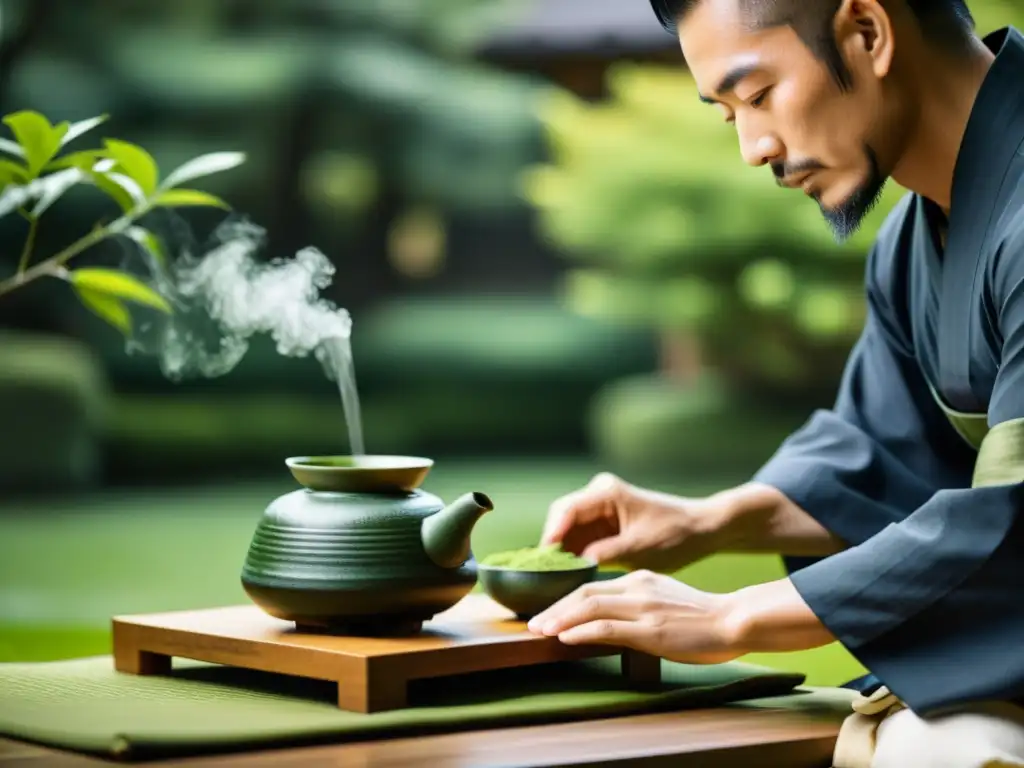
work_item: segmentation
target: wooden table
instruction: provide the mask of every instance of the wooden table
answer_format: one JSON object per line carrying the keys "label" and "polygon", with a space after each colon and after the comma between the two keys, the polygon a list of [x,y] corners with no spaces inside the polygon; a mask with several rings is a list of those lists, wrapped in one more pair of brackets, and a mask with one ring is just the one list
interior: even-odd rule
{"label": "wooden table", "polygon": [[[574,723],[491,729],[409,738],[370,740],[337,745],[304,747],[152,762],[141,765],[181,768],[292,768],[396,768],[410,766],[437,768],[617,767],[621,766],[709,768],[828,768],[841,720],[839,715],[811,714],[773,709],[754,709],[747,706],[592,720]],[[0,768],[96,768],[114,763],[0,738]]]}

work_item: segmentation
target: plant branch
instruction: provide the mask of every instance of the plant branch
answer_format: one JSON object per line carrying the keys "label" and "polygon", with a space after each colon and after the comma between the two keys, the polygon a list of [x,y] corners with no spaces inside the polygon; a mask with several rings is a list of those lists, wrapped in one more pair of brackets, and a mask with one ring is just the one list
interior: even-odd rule
{"label": "plant branch", "polygon": [[38,226],[39,218],[35,216],[29,215],[28,219],[29,223],[29,229],[22,252],[17,271],[17,275],[23,275],[29,263],[31,255],[35,242]]}
{"label": "plant branch", "polygon": [[132,212],[104,227],[96,228],[54,256],[27,269],[0,283],[0,297],[27,283],[44,276],[57,277],[66,262],[112,235],[120,233],[133,221],[144,213],[148,208]]}

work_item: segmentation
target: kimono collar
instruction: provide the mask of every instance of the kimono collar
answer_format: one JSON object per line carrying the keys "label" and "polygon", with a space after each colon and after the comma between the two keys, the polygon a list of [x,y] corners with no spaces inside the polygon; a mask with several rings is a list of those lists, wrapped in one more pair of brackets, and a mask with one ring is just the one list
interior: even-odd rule
{"label": "kimono collar", "polygon": [[1004,189],[1015,188],[1017,179],[1011,176],[1015,155],[1024,141],[1024,37],[1010,26],[985,38],[985,43],[996,54],[974,103],[954,170],[947,244],[943,259],[939,325],[939,390],[949,403],[963,411],[983,413],[987,405],[971,385],[972,336],[977,325],[973,316],[983,282],[980,277],[986,267],[984,256],[993,236],[994,224],[1000,218]]}
{"label": "kimono collar", "polygon": [[[990,198],[985,201],[990,207],[996,200],[978,191],[989,190],[993,196],[998,192],[1003,174],[1024,141],[1024,37],[1015,27],[1005,27],[985,37],[984,42],[996,55],[982,84],[971,112],[954,171],[951,201],[951,214],[958,209],[980,209],[980,198]],[[992,174],[1000,174],[998,181],[993,179]]]}

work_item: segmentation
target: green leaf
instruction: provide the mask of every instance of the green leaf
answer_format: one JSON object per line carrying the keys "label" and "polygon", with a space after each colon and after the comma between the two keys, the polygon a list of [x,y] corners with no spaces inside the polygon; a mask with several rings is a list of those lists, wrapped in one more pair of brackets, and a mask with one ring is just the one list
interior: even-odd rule
{"label": "green leaf", "polygon": [[118,299],[110,295],[81,286],[75,286],[74,288],[82,304],[95,314],[115,327],[128,337],[132,333],[132,319],[128,308]]}
{"label": "green leaf", "polygon": [[59,170],[71,167],[77,167],[84,171],[88,172],[92,171],[96,163],[105,157],[102,153],[96,150],[85,150],[67,154],[53,160],[46,165],[43,170],[48,171]]}
{"label": "green leaf", "polygon": [[104,114],[96,117],[76,122],[69,126],[61,142],[62,147],[82,135],[93,129],[107,120],[109,116]]}
{"label": "green leaf", "polygon": [[175,187],[187,181],[231,169],[240,165],[246,161],[246,154],[238,152],[217,152],[200,156],[186,162],[169,174],[161,186],[164,190]]}
{"label": "green leaf", "polygon": [[148,251],[160,265],[166,265],[166,254],[162,244],[158,237],[150,231],[140,226],[132,226],[124,233],[130,238]]}
{"label": "green leaf", "polygon": [[76,288],[83,288],[119,298],[150,306],[169,314],[172,310],[171,306],[161,295],[132,275],[121,271],[103,268],[80,268],[69,273],[69,279]]}
{"label": "green leaf", "polygon": [[88,175],[78,168],[70,168],[45,176],[34,183],[42,186],[43,191],[32,211],[32,216],[38,218],[64,194],[73,186],[88,178]]}
{"label": "green leaf", "polygon": [[124,212],[129,212],[136,206],[136,202],[131,193],[115,180],[104,173],[92,171],[88,173],[94,185],[113,199]]}
{"label": "green leaf", "polygon": [[146,202],[146,196],[135,180],[121,173],[113,172],[109,172],[105,174],[109,180],[115,183],[128,194],[132,201],[132,205],[136,207]]}
{"label": "green leaf", "polygon": [[197,190],[185,189],[171,189],[163,192],[156,198],[155,204],[159,206],[172,207],[197,206],[211,206],[230,210],[230,206],[218,197],[208,193]]}
{"label": "green leaf", "polygon": [[25,154],[24,151],[19,144],[8,139],[0,138],[0,151],[13,155],[20,158],[24,158]]}
{"label": "green leaf", "polygon": [[8,184],[15,183],[23,184],[27,180],[27,170],[22,166],[16,163],[0,159],[0,188]]}
{"label": "green leaf", "polygon": [[35,178],[46,164],[54,157],[69,126],[66,122],[58,126],[52,126],[46,118],[37,112],[25,110],[7,116],[2,120],[10,128],[25,154],[30,178]]}
{"label": "green leaf", "polygon": [[119,167],[117,161],[108,157],[100,150],[84,150],[67,154],[51,161],[43,170],[48,171],[56,171],[69,168],[77,168],[86,173],[92,183],[113,199],[125,213],[131,210],[145,198],[137,182],[123,175],[112,172],[114,168]]}
{"label": "green leaf", "polygon": [[108,139],[105,142],[109,156],[115,160],[122,172],[137,183],[146,197],[151,196],[157,189],[159,178],[159,171],[155,160],[146,150],[134,144],[120,140]]}

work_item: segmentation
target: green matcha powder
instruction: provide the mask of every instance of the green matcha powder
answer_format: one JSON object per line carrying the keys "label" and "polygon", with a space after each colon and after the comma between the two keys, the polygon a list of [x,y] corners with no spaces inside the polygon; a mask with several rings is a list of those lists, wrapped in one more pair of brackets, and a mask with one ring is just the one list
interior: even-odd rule
{"label": "green matcha powder", "polygon": [[563,551],[558,544],[542,547],[532,547],[491,554],[480,562],[484,565],[523,571],[551,571],[572,570],[593,565],[590,561],[577,556],[570,552]]}

